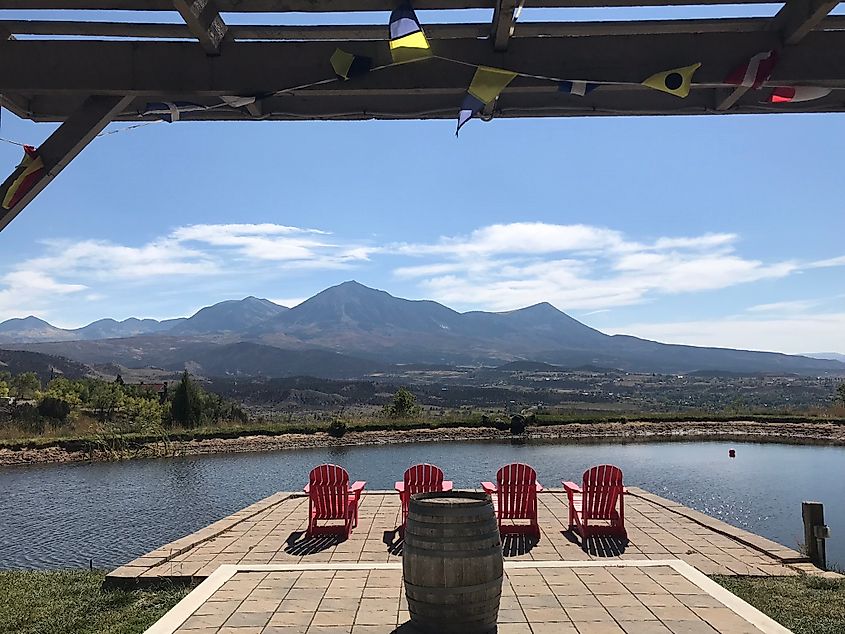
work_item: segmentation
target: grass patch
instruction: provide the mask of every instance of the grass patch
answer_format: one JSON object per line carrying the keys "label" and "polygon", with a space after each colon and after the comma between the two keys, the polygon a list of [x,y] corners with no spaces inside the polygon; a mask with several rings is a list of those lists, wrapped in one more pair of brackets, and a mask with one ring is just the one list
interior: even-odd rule
{"label": "grass patch", "polygon": [[792,631],[796,634],[842,634],[845,630],[845,580],[833,580],[808,575],[793,577],[767,577],[763,578],[718,576],[713,579],[727,589]]}
{"label": "grass patch", "polygon": [[[166,430],[165,435],[134,432],[114,433],[110,435],[70,430],[47,435],[15,436],[7,430],[7,438],[0,437],[0,448],[15,450],[59,447],[68,451],[121,450],[132,450],[149,443],[198,440],[209,439],[227,439],[253,435],[279,436],[289,434],[310,434],[329,431],[330,420],[280,422],[268,421],[244,423],[223,422],[218,425],[190,429],[174,428]],[[554,414],[538,414],[528,419],[527,425],[537,428],[578,423],[593,424],[648,422],[652,423],[675,422],[729,422],[737,420],[774,424],[823,423],[845,425],[845,419],[804,415],[757,415],[690,413],[657,413],[639,412],[613,413],[590,411],[574,411]],[[376,416],[342,417],[348,432],[413,430],[420,429],[445,429],[461,427],[508,429],[510,418],[508,414],[484,416],[479,412],[456,412],[438,416],[422,415],[410,418],[395,419]]]}
{"label": "grass patch", "polygon": [[0,571],[0,631],[22,634],[66,633],[93,634],[133,634],[143,632],[185,596],[190,589],[182,585],[171,585],[152,590],[102,590],[101,585],[106,573],[101,571]]}

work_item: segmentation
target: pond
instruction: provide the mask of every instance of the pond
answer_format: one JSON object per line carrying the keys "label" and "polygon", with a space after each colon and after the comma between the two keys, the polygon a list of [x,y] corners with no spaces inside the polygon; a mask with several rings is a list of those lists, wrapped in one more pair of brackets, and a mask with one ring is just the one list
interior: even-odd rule
{"label": "pond", "polygon": [[[516,460],[534,465],[543,484],[558,487],[561,479],[577,480],[590,465],[607,462],[622,467],[627,485],[639,486],[796,549],[802,538],[801,501],[813,499],[825,503],[826,520],[834,535],[828,542],[828,561],[845,567],[845,448],[768,444],[706,442],[571,444],[548,442],[442,442],[213,455],[103,463],[0,468],[0,568],[88,567],[113,568],[280,490],[301,490],[311,466],[328,461],[347,467],[352,478],[366,480],[368,489],[391,489],[408,465],[426,461],[440,465],[457,487],[477,487],[480,480],[493,480],[497,467]],[[736,459],[728,458],[729,448],[736,448]]]}

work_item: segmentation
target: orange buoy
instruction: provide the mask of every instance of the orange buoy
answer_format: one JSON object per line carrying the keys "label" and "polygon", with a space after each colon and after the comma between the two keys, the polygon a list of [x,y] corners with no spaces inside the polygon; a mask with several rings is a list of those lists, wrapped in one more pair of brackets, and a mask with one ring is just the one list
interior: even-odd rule
{"label": "orange buoy", "polygon": [[736,452],[734,449],[730,449],[729,452],[729,457],[734,458],[736,457]]}

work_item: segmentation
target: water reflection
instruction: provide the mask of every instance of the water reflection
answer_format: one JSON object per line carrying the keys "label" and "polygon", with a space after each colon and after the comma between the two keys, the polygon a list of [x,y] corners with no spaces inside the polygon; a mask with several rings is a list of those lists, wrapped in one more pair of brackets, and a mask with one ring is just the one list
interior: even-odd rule
{"label": "water reflection", "polygon": [[[492,479],[498,466],[516,460],[533,464],[543,485],[559,486],[562,479],[577,479],[592,464],[607,462],[619,465],[625,473],[626,483],[642,487],[792,547],[801,541],[800,507],[802,499],[817,499],[826,503],[826,520],[835,535],[828,543],[828,558],[845,565],[845,506],[845,448],[753,444],[697,443],[567,445],[550,442],[423,443],[231,454],[84,465],[38,466],[0,469],[0,567],[87,566],[90,558],[99,567],[113,567],[180,537],[279,490],[300,490],[312,465],[331,461],[347,468],[353,480],[366,479],[368,489],[391,489],[404,470],[414,463],[426,461],[440,465],[457,487],[477,487],[480,481]],[[730,446],[738,450],[736,459],[727,457]]]}

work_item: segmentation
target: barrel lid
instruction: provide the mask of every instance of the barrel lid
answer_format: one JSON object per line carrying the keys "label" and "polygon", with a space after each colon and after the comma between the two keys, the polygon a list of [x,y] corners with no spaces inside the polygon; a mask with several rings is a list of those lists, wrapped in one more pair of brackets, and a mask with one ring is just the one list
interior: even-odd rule
{"label": "barrel lid", "polygon": [[486,504],[490,502],[490,498],[486,493],[466,492],[456,491],[458,492],[442,492],[420,493],[411,496],[411,500],[424,505],[451,506],[460,506]]}

